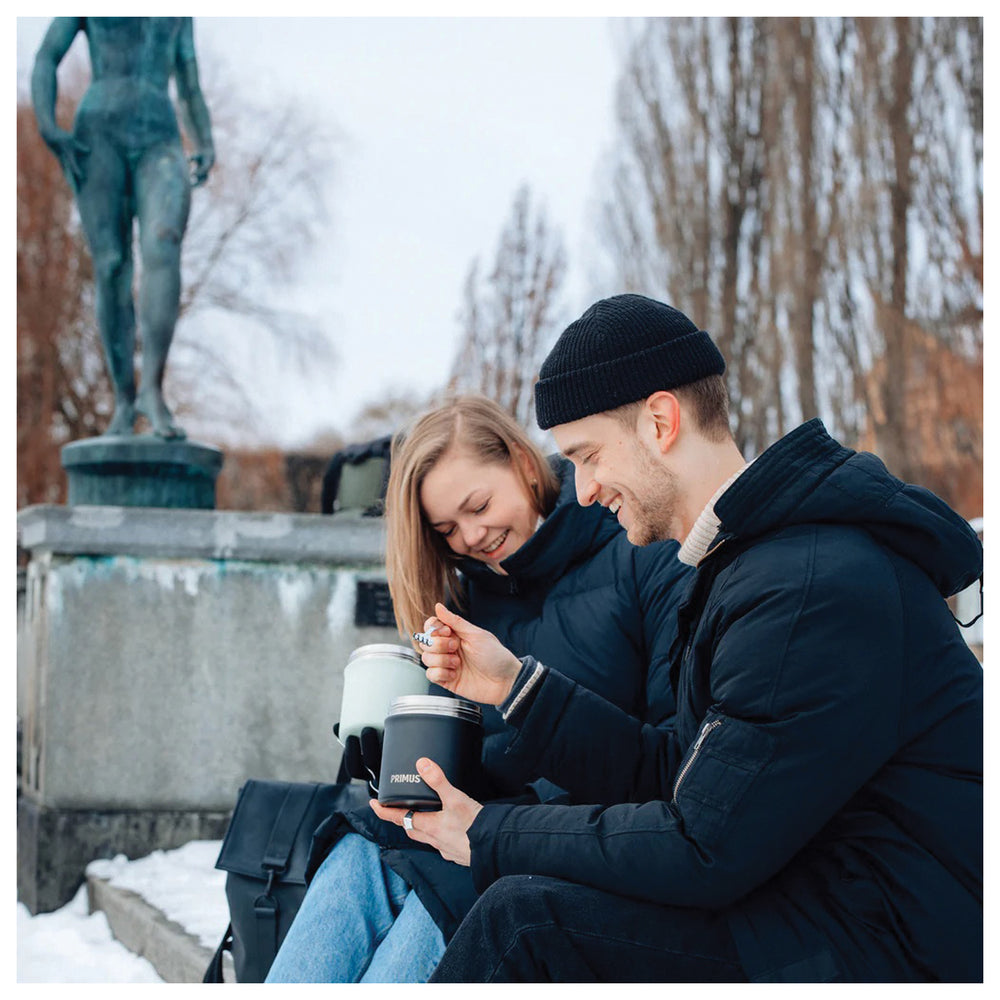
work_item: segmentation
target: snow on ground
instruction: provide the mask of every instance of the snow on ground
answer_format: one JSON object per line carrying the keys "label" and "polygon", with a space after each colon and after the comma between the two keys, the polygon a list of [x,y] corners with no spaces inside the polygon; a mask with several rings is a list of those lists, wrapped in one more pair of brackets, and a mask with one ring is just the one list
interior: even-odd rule
{"label": "snow on ground", "polygon": [[73,900],[60,910],[32,917],[24,904],[17,902],[17,982],[25,983],[153,983],[162,981],[148,961],[133,954],[112,937],[108,923],[103,913],[87,914],[86,887],[82,885]]}
{"label": "snow on ground", "polygon": [[[17,903],[17,981],[23,983],[154,983],[162,981],[148,961],[133,954],[113,938],[104,913],[88,914],[86,888],[82,887],[71,902],[56,912],[31,916],[25,905]],[[110,880],[113,885],[136,892],[214,951],[228,924],[228,909],[225,896],[225,873],[213,868],[222,843],[217,841],[194,841],[176,850],[154,852],[146,858],[130,861],[121,855],[112,860],[97,860],[88,865],[87,873]]]}
{"label": "snow on ground", "polygon": [[113,860],[93,861],[87,868],[88,874],[108,880],[117,887],[134,891],[172,920],[179,924],[214,952],[229,922],[228,906],[225,895],[225,872],[214,868],[221,846],[221,841],[194,841],[178,849],[169,851],[156,851],[141,860],[129,861],[121,854]]}

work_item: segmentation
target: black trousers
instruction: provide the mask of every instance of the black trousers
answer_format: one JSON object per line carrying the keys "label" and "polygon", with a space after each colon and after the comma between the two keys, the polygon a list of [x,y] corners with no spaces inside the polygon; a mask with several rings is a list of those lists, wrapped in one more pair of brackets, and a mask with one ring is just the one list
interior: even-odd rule
{"label": "black trousers", "polygon": [[656,905],[629,899],[557,879],[537,876],[508,876],[493,884],[478,900],[454,936],[430,981],[444,982],[746,982],[725,917],[708,911]]}

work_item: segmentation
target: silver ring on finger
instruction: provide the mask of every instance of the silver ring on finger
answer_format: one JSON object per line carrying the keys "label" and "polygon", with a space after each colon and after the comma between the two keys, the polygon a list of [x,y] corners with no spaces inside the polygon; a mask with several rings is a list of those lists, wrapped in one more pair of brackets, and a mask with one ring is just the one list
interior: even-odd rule
{"label": "silver ring on finger", "polygon": [[403,815],[402,825],[405,831],[413,831],[413,822],[414,810],[409,810]]}

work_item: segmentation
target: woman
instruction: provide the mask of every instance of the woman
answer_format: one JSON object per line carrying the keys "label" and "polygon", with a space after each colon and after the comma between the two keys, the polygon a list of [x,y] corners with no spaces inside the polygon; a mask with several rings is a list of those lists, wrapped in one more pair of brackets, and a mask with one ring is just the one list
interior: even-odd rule
{"label": "woman", "polygon": [[[386,500],[387,574],[398,626],[405,635],[419,630],[439,600],[495,634],[514,653],[532,654],[644,721],[669,723],[674,707],[666,664],[675,633],[673,609],[685,590],[690,571],[676,559],[676,542],[633,548],[609,511],[576,504],[572,465],[556,456],[550,463],[503,408],[482,397],[461,397],[426,414],[394,445]],[[315,834],[309,891],[272,967],[268,982],[311,981],[425,982],[476,894],[467,870],[443,860],[437,852],[413,844],[398,827],[379,822],[364,800],[357,810],[331,817]],[[497,711],[484,705],[484,769],[489,787],[482,799],[515,798],[525,801],[569,801],[561,790],[526,770]]]}

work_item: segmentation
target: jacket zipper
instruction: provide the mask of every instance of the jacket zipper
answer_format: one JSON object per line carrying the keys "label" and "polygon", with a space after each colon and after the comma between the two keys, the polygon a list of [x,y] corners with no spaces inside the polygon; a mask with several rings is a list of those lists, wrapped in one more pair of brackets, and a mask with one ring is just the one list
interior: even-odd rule
{"label": "jacket zipper", "polygon": [[691,755],[680,771],[676,779],[673,790],[673,797],[676,801],[677,794],[682,782],[695,762],[702,746],[709,733],[723,724],[721,719],[716,719],[705,724],[694,744]]}

